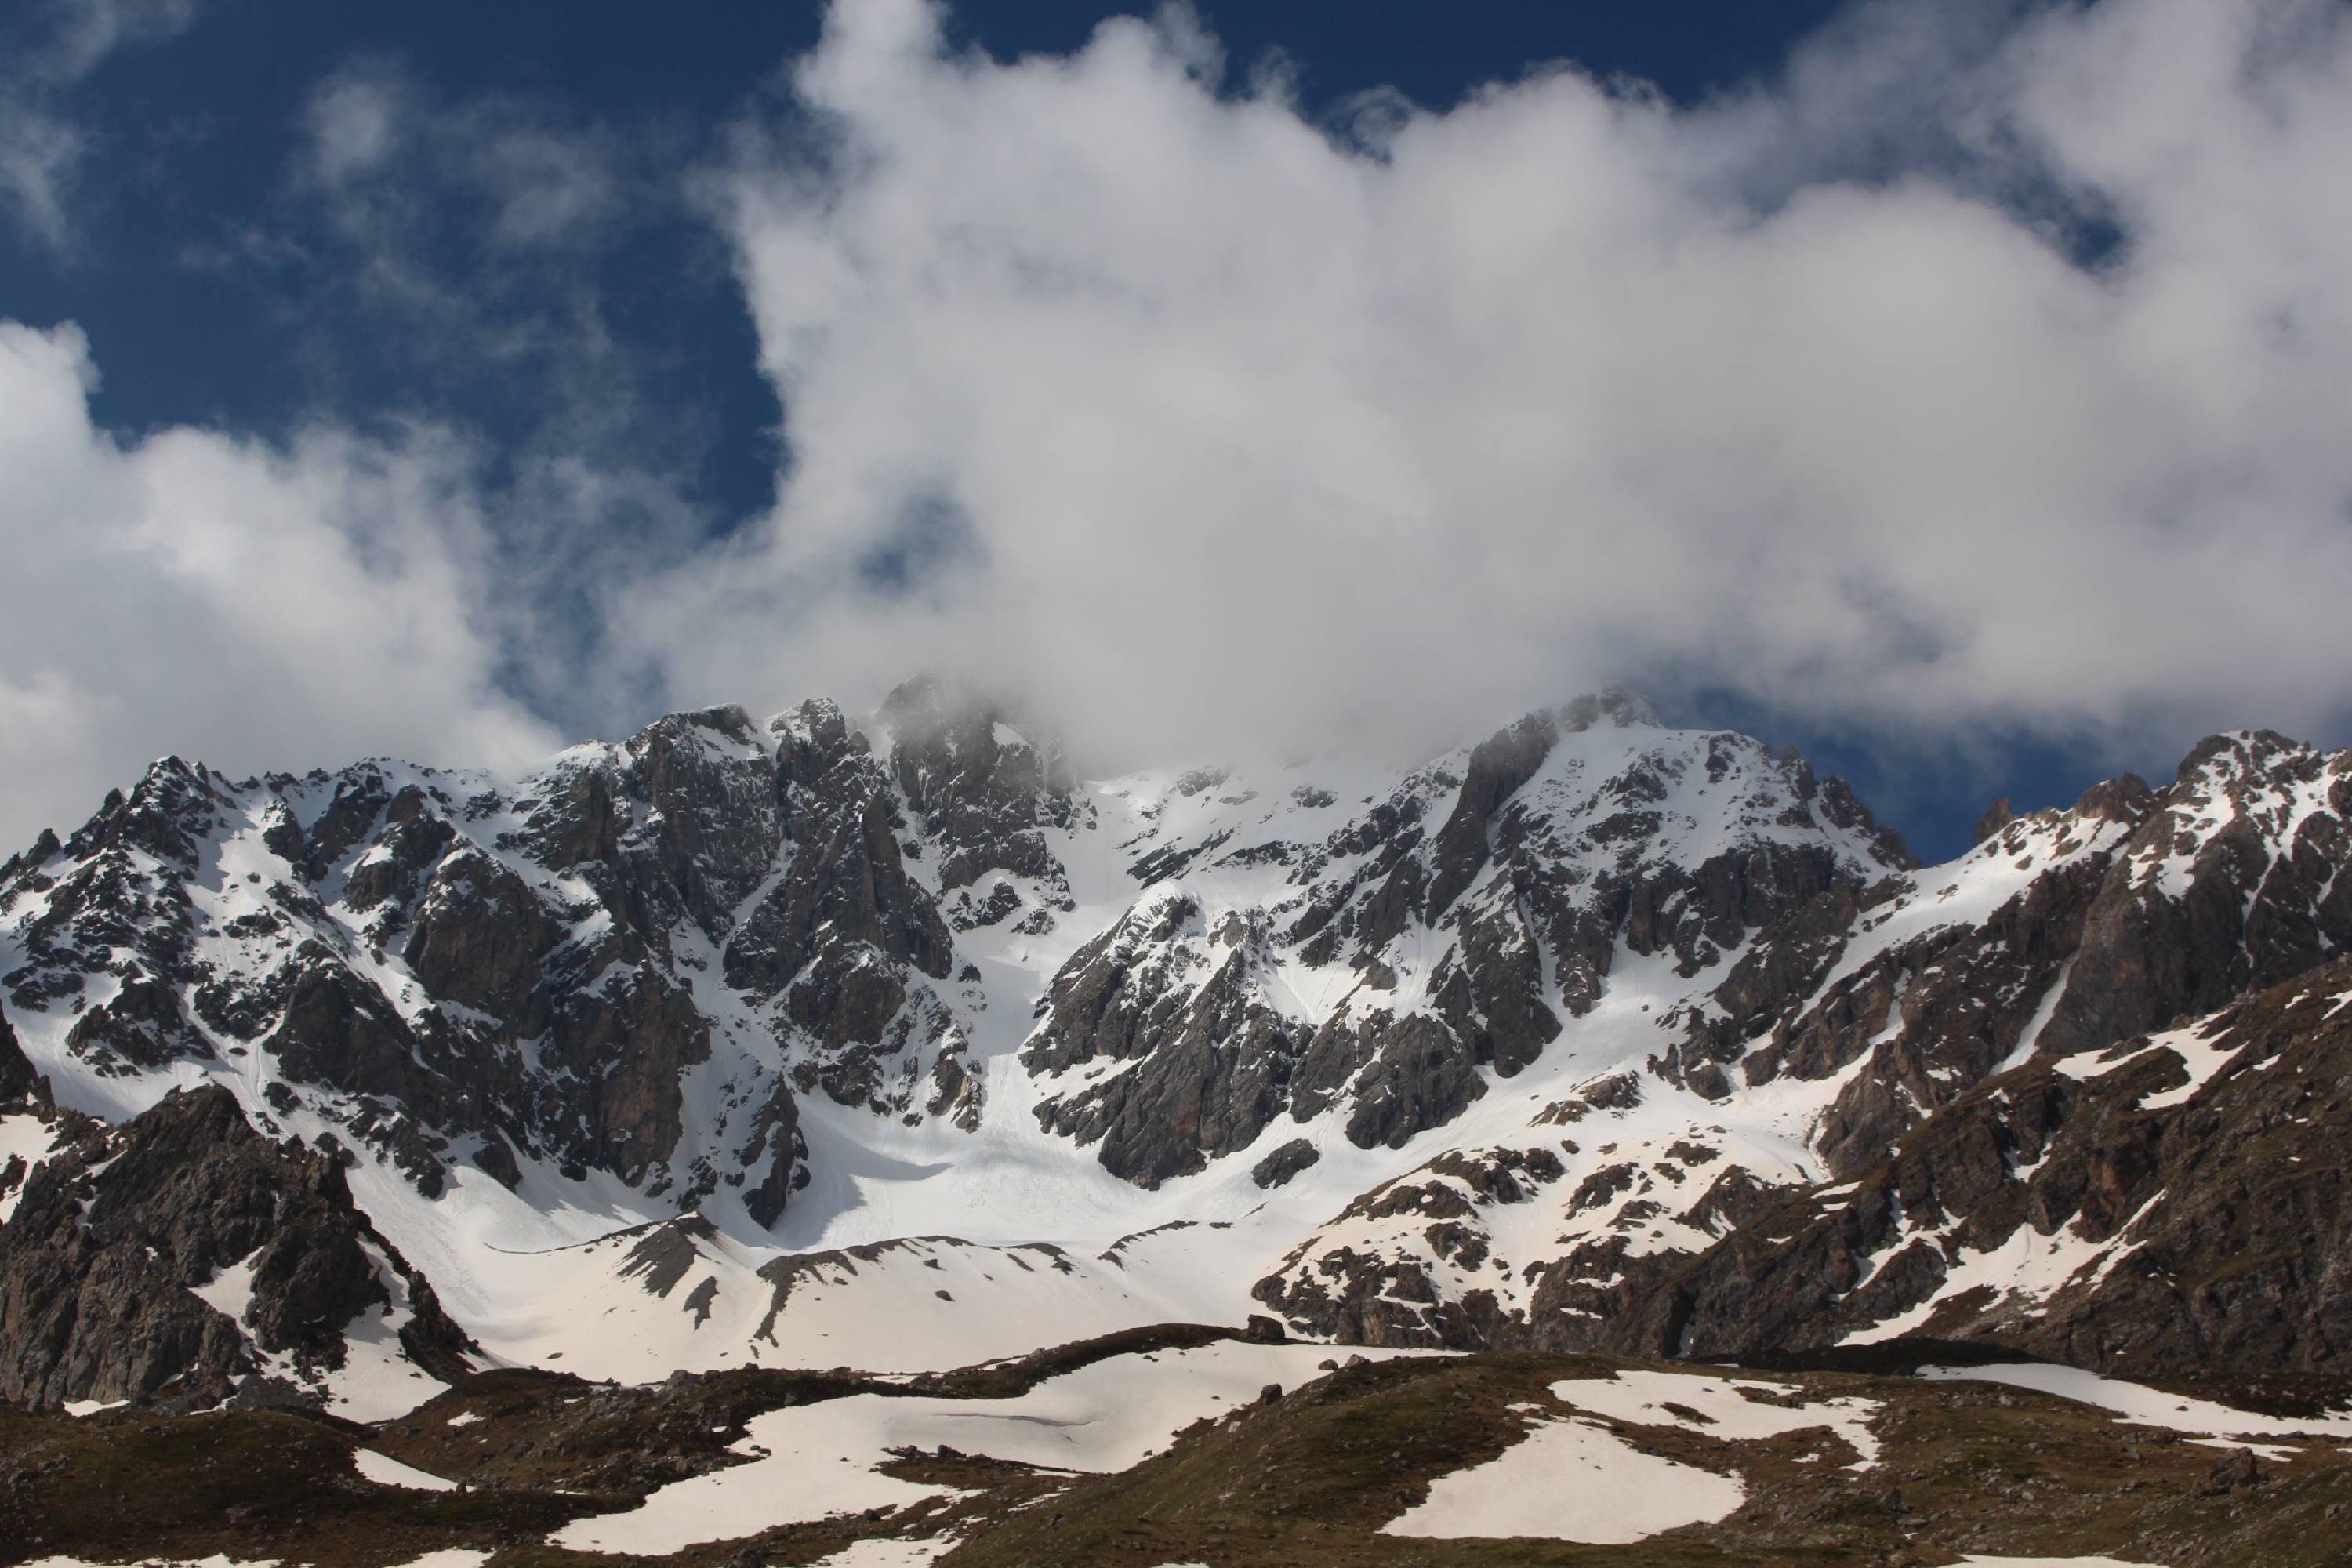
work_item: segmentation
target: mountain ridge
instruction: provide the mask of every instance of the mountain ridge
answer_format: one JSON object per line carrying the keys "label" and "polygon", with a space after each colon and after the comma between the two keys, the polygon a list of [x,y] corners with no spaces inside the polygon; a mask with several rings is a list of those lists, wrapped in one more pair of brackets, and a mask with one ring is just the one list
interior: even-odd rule
{"label": "mountain ridge", "polygon": [[[135,1119],[173,1088],[224,1087],[264,1140],[297,1139],[348,1172],[352,1210],[395,1247],[491,1363],[607,1365],[627,1377],[770,1357],[833,1365],[844,1336],[916,1360],[915,1338],[989,1354],[1016,1352],[1030,1310],[1102,1331],[1157,1321],[1230,1321],[1274,1306],[1296,1331],[1397,1343],[1588,1345],[1561,1324],[1650,1311],[1604,1280],[1680,1278],[1794,1195],[1874,1175],[1916,1129],[1987,1113],[1979,1086],[2039,1060],[2083,1057],[2293,979],[2352,944],[2352,758],[2250,731],[2202,742],[2162,790],[2127,775],[2048,812],[1988,815],[1985,837],[1956,862],[1924,868],[1843,784],[1731,731],[1673,730],[1616,691],[1545,710],[1414,769],[1193,767],[1092,782],[986,704],[919,680],[862,721],[817,699],[759,725],[740,707],[667,715],[625,742],[578,745],[517,779],[386,762],[243,782],[165,758],[65,841],[49,833],[0,868],[0,1005],[61,1108],[17,1114]],[[1806,1283],[1853,1335],[1922,1307],[1908,1296],[1865,1322],[1843,1304],[1865,1281],[1816,1267]],[[123,1378],[93,1370],[54,1397],[129,1397]],[[553,1321],[549,1300],[601,1301],[605,1331]],[[618,1234],[652,1226],[663,1259],[633,1267]],[[1726,1330],[1744,1350],[1788,1348],[1748,1324]],[[1046,1270],[1008,1261],[1034,1242],[1056,1249]],[[1997,1280],[2027,1303],[2065,1282]]]}

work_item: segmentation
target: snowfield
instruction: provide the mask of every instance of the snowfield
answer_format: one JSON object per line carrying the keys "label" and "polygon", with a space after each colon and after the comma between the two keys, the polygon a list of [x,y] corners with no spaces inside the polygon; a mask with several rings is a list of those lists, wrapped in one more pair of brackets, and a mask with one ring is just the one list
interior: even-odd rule
{"label": "snowfield", "polygon": [[2352,1439],[2352,1410],[2314,1416],[2281,1417],[2246,1411],[2191,1396],[2172,1394],[2145,1385],[2055,1364],[2021,1363],[1955,1368],[1922,1366],[1918,1375],[1931,1379],[1987,1381],[2041,1392],[2107,1410],[2126,1423],[2159,1427],[2233,1447],[2219,1440],[2234,1437],[2332,1437]]}
{"label": "snowfield", "polygon": [[1556,1382],[1549,1392],[1575,1413],[1563,1418],[1532,1405],[1513,1407],[1537,1418],[1524,1437],[1491,1461],[1442,1477],[1431,1484],[1427,1498],[1382,1527],[1382,1533],[1443,1539],[1543,1538],[1594,1544],[1626,1544],[1685,1525],[1717,1521],[1739,1509],[1748,1493],[1743,1478],[1643,1452],[1602,1424],[1602,1419],[1638,1426],[1678,1427],[1726,1445],[1724,1463],[1736,1464],[1736,1445],[1818,1427],[1853,1450],[1850,1471],[1874,1468],[1880,1447],[1868,1425],[1877,1407],[1871,1400],[1849,1397],[1801,1401],[1791,1385],[1698,1373],[1623,1371],[1612,1376]]}
{"label": "snowfield", "polygon": [[1550,1385],[1553,1396],[1583,1411],[1634,1424],[1678,1426],[1723,1441],[1760,1440],[1810,1428],[1825,1428],[1852,1447],[1857,1457],[1845,1468],[1858,1473],[1876,1468],[1880,1444],[1868,1425],[1879,1407],[1867,1398],[1841,1397],[1790,1403],[1798,1392],[1790,1385],[1754,1380],[1628,1370],[1609,1378],[1564,1381]]}
{"label": "snowfield", "polygon": [[1430,1486],[1428,1499],[1382,1527],[1384,1534],[1446,1539],[1535,1537],[1598,1544],[1627,1544],[1676,1527],[1724,1519],[1738,1508],[1747,1495],[1741,1479],[1643,1453],[1597,1426],[1571,1420],[1539,1426],[1494,1461],[1440,1478]]}
{"label": "snowfield", "polygon": [[354,1468],[365,1479],[380,1485],[430,1491],[448,1491],[457,1489],[457,1483],[428,1473],[372,1450],[362,1448],[353,1451]]}
{"label": "snowfield", "polygon": [[1245,1407],[1269,1383],[1291,1388],[1317,1377],[1330,1351],[1320,1345],[1261,1345],[1227,1342],[1194,1349],[1118,1355],[1050,1380],[1014,1399],[950,1399],[858,1394],[755,1416],[734,1449],[753,1462],[665,1486],[635,1510],[579,1520],[551,1535],[550,1543],[572,1550],[656,1555],[870,1508],[899,1509],[947,1491],[877,1473],[896,1450],[952,1447],[968,1454],[1070,1472],[1106,1473],[1126,1469],[1162,1448],[1185,1426]]}

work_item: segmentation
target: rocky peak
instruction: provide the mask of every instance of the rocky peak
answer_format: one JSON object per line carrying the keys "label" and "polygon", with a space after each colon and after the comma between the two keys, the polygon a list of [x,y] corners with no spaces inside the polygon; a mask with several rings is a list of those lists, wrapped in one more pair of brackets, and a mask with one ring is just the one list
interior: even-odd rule
{"label": "rocky peak", "polygon": [[[1426,907],[1431,921],[1441,917],[1486,862],[1491,847],[1491,820],[1502,805],[1535,776],[1560,736],[1560,721],[1549,713],[1531,714],[1473,748],[1458,795],[1434,842]],[[1581,724],[1570,723],[1572,731],[1591,728],[1590,716]],[[1610,713],[1612,721],[1622,729],[1625,721]],[[1587,699],[1599,715],[1598,699]]]}
{"label": "rocky peak", "polygon": [[2127,1035],[2213,1008],[2251,989],[2274,984],[2352,945],[2352,886],[2337,874],[2352,858],[2352,751],[2326,752],[2265,731],[2212,736],[2190,750],[2171,784],[2140,804],[2137,829],[2118,855],[2085,921],[2083,947],[2040,1042],[2042,1051],[2063,1054],[2100,1048]]}
{"label": "rocky peak", "polygon": [[110,849],[139,849],[180,867],[191,864],[195,844],[207,835],[221,798],[207,770],[172,754],[153,762],[128,795],[110,791],[98,813],[66,843],[66,853],[82,858]]}
{"label": "rocky peak", "polygon": [[2137,773],[2126,772],[2116,778],[2088,786],[2072,809],[2074,816],[2085,820],[2104,820],[2136,825],[2145,817],[2155,802],[2155,792]]}
{"label": "rocky peak", "polygon": [[[724,941],[740,905],[768,875],[781,841],[775,763],[767,742],[740,707],[724,707],[667,716],[643,730],[623,746],[616,793],[640,808],[625,839],[625,850],[645,857],[645,871],[675,895],[677,908],[715,941]],[[652,923],[662,925],[665,910],[654,912]]]}
{"label": "rocky peak", "polygon": [[1045,829],[1069,827],[1079,812],[1073,775],[1058,743],[1015,728],[999,705],[976,693],[923,676],[893,689],[876,720],[888,742],[888,767],[908,809],[920,817],[919,834],[940,890],[949,895],[949,918],[961,929],[994,924],[1027,905],[1041,926],[1073,906],[1066,870],[1049,846]]}
{"label": "rocky peak", "polygon": [[[1057,973],[1024,1061],[1055,1075],[1094,1059],[1139,1063],[1038,1107],[1045,1125],[1093,1143],[1110,1170],[1152,1184],[1252,1142],[1284,1114],[1303,1124],[1338,1105],[1351,1143],[1393,1147],[1453,1121],[1498,1081],[1527,1072],[1601,997],[1622,954],[1667,958],[1696,997],[1737,958],[1720,994],[1739,1006],[1660,1009],[1656,1024],[1692,1031],[1692,1055],[1664,1054],[1662,1068],[1722,1096],[1731,1088],[1713,1057],[1736,1058],[1761,1008],[1801,995],[1829,963],[1868,886],[1911,859],[1844,786],[1738,735],[1662,729],[1635,698],[1612,692],[1529,716],[1408,776],[1336,823],[1337,795],[1303,785],[1265,795],[1234,772],[1175,776],[1142,801],[1133,874],[1150,891]],[[1282,894],[1267,897],[1265,868],[1286,868]],[[1225,930],[1265,933],[1247,944],[1219,942]],[[1353,987],[1328,976],[1335,964],[1355,971]]]}
{"label": "rocky peak", "polygon": [[1839,1172],[1880,1156],[1906,1127],[1967,1092],[2000,1066],[2031,1054],[2072,1056],[2220,1005],[2234,996],[2297,973],[2352,943],[2352,900],[2336,873],[2352,857],[2352,753],[2325,753],[2268,732],[2244,732],[2200,742],[2162,791],[2128,773],[2087,790],[2074,806],[2008,818],[1958,861],[1897,879],[1820,945],[1823,957],[1744,1064],[1751,1082],[1788,1070],[1820,1077],[1868,1056],[1820,1126],[1820,1147]]}
{"label": "rocky peak", "polygon": [[1661,721],[1648,700],[1639,694],[1614,687],[1575,698],[1557,710],[1557,721],[1567,732],[1580,732],[1601,723],[1617,728],[1662,728]]}
{"label": "rocky peak", "polygon": [[62,845],[52,829],[44,827],[26,849],[12,853],[5,862],[0,862],[0,897],[5,897],[6,889],[22,875],[35,872],[61,852]]}

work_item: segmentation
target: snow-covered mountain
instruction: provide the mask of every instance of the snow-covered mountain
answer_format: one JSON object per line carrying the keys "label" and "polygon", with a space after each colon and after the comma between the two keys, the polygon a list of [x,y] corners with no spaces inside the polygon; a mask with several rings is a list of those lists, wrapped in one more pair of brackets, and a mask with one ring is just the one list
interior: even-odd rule
{"label": "snow-covered mountain", "polygon": [[[816,700],[761,725],[735,708],[668,716],[623,743],[576,746],[520,779],[372,760],[336,773],[239,780],[167,758],[64,842],[49,835],[0,868],[0,1002],[22,1059],[1,1040],[0,1308],[6,1394],[58,1401],[222,1394],[257,1378],[335,1399],[342,1364],[400,1361],[424,1398],[456,1364],[540,1365],[632,1381],[730,1365],[952,1366],[1129,1325],[1272,1312],[1300,1331],[1387,1343],[1683,1350],[1710,1333],[1750,1350],[1960,1324],[1962,1284],[2009,1306],[1969,1321],[1996,1333],[2128,1247],[1982,1247],[1947,1187],[1932,1222],[1898,1172],[1922,1138],[1990,1141],[1985,1194],[2029,1186],[2041,1142],[2012,1127],[2019,1076],[2063,1086],[2080,1059],[2308,973],[2352,942],[2352,762],[2265,733],[2215,737],[2160,791],[2126,776],[2061,812],[1992,817],[1969,856],[1924,870],[1842,784],[1738,734],[1668,729],[1622,693],[1580,699],[1413,769],[1201,767],[1082,781],[1053,742],[939,682],[916,681],[864,720]],[[334,1215],[336,1290],[291,1291],[257,1264],[267,1238],[196,1227],[163,1191],[108,1197],[131,1153],[185,1142],[194,1100],[257,1132],[240,1181]],[[24,1351],[63,1308],[7,1280],[70,1275],[84,1318],[121,1303],[111,1237],[181,1294],[140,1357]],[[1772,1266],[1773,1289],[1734,1289],[1724,1259],[1788,1254],[1792,1214],[1850,1213],[1878,1191],[1904,1192],[1898,1217]],[[2053,1236],[2082,1209],[2037,1197],[2032,1233]]]}

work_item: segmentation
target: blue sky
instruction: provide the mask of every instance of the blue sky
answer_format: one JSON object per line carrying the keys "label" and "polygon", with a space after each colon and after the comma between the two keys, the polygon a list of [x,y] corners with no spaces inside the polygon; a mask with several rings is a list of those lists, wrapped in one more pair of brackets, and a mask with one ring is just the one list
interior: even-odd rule
{"label": "blue sky", "polygon": [[2344,390],[2346,224],[2322,167],[2342,142],[2343,9],[2292,0],[2105,0],[2095,5],[1265,4],[1127,19],[1088,5],[992,3],[802,5],[278,6],[246,0],[27,0],[1,23],[0,293],[26,456],[0,484],[0,529],[37,613],[0,637],[12,841],[166,749],[246,769],[387,751],[503,763],[691,702],[777,704],[815,689],[866,701],[919,664],[967,665],[1126,763],[1161,748],[1259,748],[1387,731],[1405,747],[1605,679],[1641,683],[1673,717],[1750,728],[1847,774],[1932,857],[1956,853],[1991,793],[2051,805],[2123,765],[2161,773],[2208,728],[2270,723],[2342,743],[2346,475],[2313,408]]}
{"label": "blue sky", "polygon": [[[165,5],[147,38],[118,46],[69,96],[92,145],[76,170],[69,241],[61,246],[17,226],[0,232],[0,310],[29,323],[75,321],[89,334],[106,375],[93,409],[109,425],[133,429],[192,420],[282,433],[327,411],[362,423],[413,409],[463,416],[511,440],[541,412],[529,390],[459,353],[422,360],[352,305],[353,261],[296,190],[304,119],[320,86],[355,68],[399,73],[442,107],[506,100],[520,116],[577,134],[593,129],[648,142],[643,174],[655,184],[718,154],[730,121],[818,38],[823,7],[814,3],[713,4],[657,22],[639,5],[427,2],[391,7],[270,5],[257,0],[198,0],[183,13]],[[1542,60],[1571,59],[1601,74],[1627,73],[1690,99],[1775,68],[1792,43],[1834,10],[1822,1],[1459,6],[1400,0],[1358,5],[1277,3],[1202,9],[1237,62],[1286,57],[1310,110],[1382,86],[1438,109]],[[568,267],[592,271],[609,328],[628,344],[632,366],[688,418],[694,488],[722,526],[763,506],[774,483],[776,398],[756,372],[751,326],[720,237],[668,191]],[[1003,57],[1081,48],[1104,17],[1153,7],[990,0],[953,10],[956,35]],[[481,292],[489,307],[529,318],[546,301],[509,297],[481,273],[468,212],[425,212],[425,260],[452,288]],[[19,38],[52,34],[78,7],[33,0],[14,14]]]}

